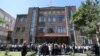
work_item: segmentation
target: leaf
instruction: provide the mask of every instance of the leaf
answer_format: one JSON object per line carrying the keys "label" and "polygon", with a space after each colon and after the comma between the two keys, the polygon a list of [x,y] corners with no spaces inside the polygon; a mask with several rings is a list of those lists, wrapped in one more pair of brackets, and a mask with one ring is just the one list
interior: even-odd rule
{"label": "leaf", "polygon": [[82,32],[85,32],[87,36],[91,35],[95,35],[97,30],[99,30],[96,28],[98,28],[97,24],[98,24],[99,21],[100,23],[100,3],[98,1],[100,0],[95,1],[91,0],[86,0],[86,1],[81,3],[80,7],[79,7],[77,12],[76,10],[76,14],[75,12],[71,18],[70,22],[75,25],[75,29],[80,30],[82,29]]}

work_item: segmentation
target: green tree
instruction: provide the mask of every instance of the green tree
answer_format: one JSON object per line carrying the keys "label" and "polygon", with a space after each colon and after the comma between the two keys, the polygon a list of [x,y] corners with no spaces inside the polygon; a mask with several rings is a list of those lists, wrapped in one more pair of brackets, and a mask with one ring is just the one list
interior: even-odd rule
{"label": "green tree", "polygon": [[81,30],[86,33],[87,36],[97,35],[98,33],[96,32],[99,32],[97,23],[100,21],[100,2],[99,4],[100,1],[98,0],[86,0],[86,1],[81,3],[81,5],[77,11],[75,11],[77,12],[73,14],[71,21],[72,24],[75,24],[75,29],[77,30]]}
{"label": "green tree", "polygon": [[[5,20],[2,18],[0,18],[0,24],[6,24],[6,20]],[[6,50],[5,54],[8,55],[8,51]]]}
{"label": "green tree", "polygon": [[0,24],[5,24],[6,22],[4,19],[0,18]]}

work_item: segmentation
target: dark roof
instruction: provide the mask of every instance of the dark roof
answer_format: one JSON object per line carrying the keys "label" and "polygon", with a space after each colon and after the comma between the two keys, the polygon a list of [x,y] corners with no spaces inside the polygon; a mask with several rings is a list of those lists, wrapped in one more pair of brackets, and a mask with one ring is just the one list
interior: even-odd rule
{"label": "dark roof", "polygon": [[46,9],[51,9],[49,8],[56,9],[61,9],[66,7],[61,7],[51,6],[49,7],[43,7]]}
{"label": "dark roof", "polygon": [[65,9],[65,7],[77,7],[75,6],[61,6],[63,7],[57,6],[51,6],[49,7],[30,7],[30,9],[37,9],[44,10],[55,9],[53,10],[58,9]]}
{"label": "dark roof", "polygon": [[27,14],[18,14],[17,17],[27,17]]}

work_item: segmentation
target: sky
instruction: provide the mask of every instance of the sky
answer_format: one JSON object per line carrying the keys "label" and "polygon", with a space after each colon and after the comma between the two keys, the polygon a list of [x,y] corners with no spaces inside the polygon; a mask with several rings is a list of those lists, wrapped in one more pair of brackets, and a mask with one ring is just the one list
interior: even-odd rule
{"label": "sky", "polygon": [[16,15],[19,14],[27,14],[28,13],[28,9],[31,7],[47,7],[49,3],[50,5],[48,6],[72,6],[73,5],[77,7],[77,9],[80,5],[82,1],[86,1],[84,0],[51,0],[52,1],[52,3],[50,3],[50,0],[5,0],[0,0],[0,8],[2,9],[15,18],[16,18]]}

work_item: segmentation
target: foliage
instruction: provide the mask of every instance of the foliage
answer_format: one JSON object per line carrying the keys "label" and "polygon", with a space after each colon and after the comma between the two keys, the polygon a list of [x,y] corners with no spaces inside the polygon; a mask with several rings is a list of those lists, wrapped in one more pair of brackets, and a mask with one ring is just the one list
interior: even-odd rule
{"label": "foliage", "polygon": [[0,18],[0,24],[5,24],[6,22],[4,19]]}
{"label": "foliage", "polygon": [[100,5],[99,0],[86,0],[86,1],[81,3],[81,5],[78,10],[79,11],[75,11],[77,12],[73,14],[71,21],[72,24],[75,24],[75,28],[76,30],[80,30],[81,29],[89,35],[90,33],[90,35],[95,34],[96,34],[96,33],[98,26],[97,24],[100,20]]}

